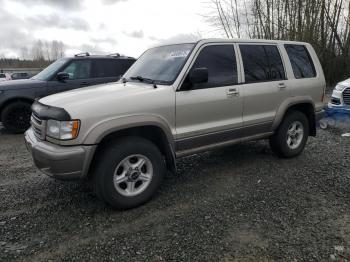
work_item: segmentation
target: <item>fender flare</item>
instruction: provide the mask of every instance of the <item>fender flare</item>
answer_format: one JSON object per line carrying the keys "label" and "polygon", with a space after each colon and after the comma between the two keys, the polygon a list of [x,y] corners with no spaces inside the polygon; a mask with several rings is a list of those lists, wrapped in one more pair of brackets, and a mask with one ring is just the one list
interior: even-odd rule
{"label": "fender flare", "polygon": [[170,171],[176,171],[176,159],[174,141],[173,135],[170,127],[168,123],[162,118],[158,116],[152,115],[135,115],[131,116],[127,116],[115,118],[107,119],[94,125],[90,130],[88,130],[82,140],[84,144],[100,144],[103,139],[112,134],[116,132],[121,131],[132,128],[151,126],[160,128],[165,135],[166,143],[166,153],[165,151],[168,166]]}
{"label": "fender flare", "polygon": [[273,122],[272,129],[273,131],[277,129],[283,120],[284,117],[287,111],[293,106],[300,104],[310,104],[313,108],[314,109],[313,112],[315,112],[315,105],[312,98],[309,96],[297,96],[286,99],[281,105],[280,105],[276,113],[276,114],[275,118]]}

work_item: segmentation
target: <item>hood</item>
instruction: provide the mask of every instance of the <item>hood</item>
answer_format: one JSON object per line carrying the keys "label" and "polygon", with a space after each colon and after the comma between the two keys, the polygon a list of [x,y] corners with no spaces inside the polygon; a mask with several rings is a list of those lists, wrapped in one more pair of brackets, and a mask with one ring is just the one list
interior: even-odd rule
{"label": "hood", "polygon": [[350,78],[348,79],[343,81],[339,83],[339,85],[346,86],[346,87],[350,87]]}
{"label": "hood", "polygon": [[31,79],[24,79],[22,80],[12,80],[1,82],[0,83],[0,90],[9,90],[29,88],[39,87],[44,86],[46,85],[46,81],[37,80]]}
{"label": "hood", "polygon": [[153,85],[138,83],[129,83],[112,83],[77,89],[71,91],[60,93],[43,98],[39,102],[46,105],[63,108],[74,118],[76,117],[80,118],[84,116],[89,117],[99,117],[108,115],[112,115],[116,113],[120,114],[128,112],[129,113],[135,109],[139,109],[143,106],[152,102],[152,98],[156,97],[157,93],[161,93],[172,88],[169,86],[158,86],[158,88],[154,88]]}

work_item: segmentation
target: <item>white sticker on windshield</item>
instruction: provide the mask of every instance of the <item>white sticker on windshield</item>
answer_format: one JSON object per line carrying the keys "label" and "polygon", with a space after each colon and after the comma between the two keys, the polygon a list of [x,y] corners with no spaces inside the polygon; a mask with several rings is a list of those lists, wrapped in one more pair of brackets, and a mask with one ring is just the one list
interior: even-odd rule
{"label": "white sticker on windshield", "polygon": [[176,50],[178,51],[174,51],[169,54],[169,58],[183,57],[187,57],[190,51],[188,50]]}

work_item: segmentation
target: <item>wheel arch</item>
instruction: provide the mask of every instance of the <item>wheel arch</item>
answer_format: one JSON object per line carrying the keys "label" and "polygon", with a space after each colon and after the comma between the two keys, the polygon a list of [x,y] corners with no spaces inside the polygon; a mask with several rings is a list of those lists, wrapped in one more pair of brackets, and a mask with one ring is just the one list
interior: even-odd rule
{"label": "wheel arch", "polygon": [[26,97],[13,97],[15,98],[11,98],[3,102],[0,106],[0,116],[2,112],[4,108],[5,108],[9,105],[16,102],[25,102],[31,104],[35,103],[34,102],[34,99]]}
{"label": "wheel arch", "polygon": [[117,129],[105,134],[103,137],[101,137],[93,156],[89,169],[88,178],[91,178],[93,174],[93,171],[100,155],[101,151],[103,151],[105,147],[114,141],[123,137],[135,137],[135,136],[147,139],[156,145],[165,158],[166,165],[168,170],[174,172],[176,169],[175,155],[173,143],[168,137],[169,136],[164,129],[157,125],[149,123],[151,124],[147,124],[129,127],[121,128]]}
{"label": "wheel arch", "polygon": [[273,130],[276,130],[282,122],[286,114],[291,111],[294,110],[304,113],[308,120],[310,129],[309,131],[309,135],[312,136],[316,136],[316,127],[315,106],[313,100],[310,98],[300,98],[294,97],[294,98],[288,101],[286,101],[282,104],[277,112],[273,125]]}

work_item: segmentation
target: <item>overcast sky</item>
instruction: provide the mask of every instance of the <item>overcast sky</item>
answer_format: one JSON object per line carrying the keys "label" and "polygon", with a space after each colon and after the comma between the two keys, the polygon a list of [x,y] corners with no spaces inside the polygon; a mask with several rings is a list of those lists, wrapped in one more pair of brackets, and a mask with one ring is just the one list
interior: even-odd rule
{"label": "overcast sky", "polygon": [[196,38],[199,32],[204,38],[217,36],[201,16],[207,12],[207,8],[202,0],[0,0],[0,56],[13,57],[20,57],[20,48],[24,46],[31,48],[32,43],[38,39],[50,41],[57,40],[64,42],[66,46],[66,54],[71,55],[79,52],[88,51],[94,53],[113,53],[118,52],[123,54],[137,57],[146,49],[152,46],[171,41],[186,41]]}

